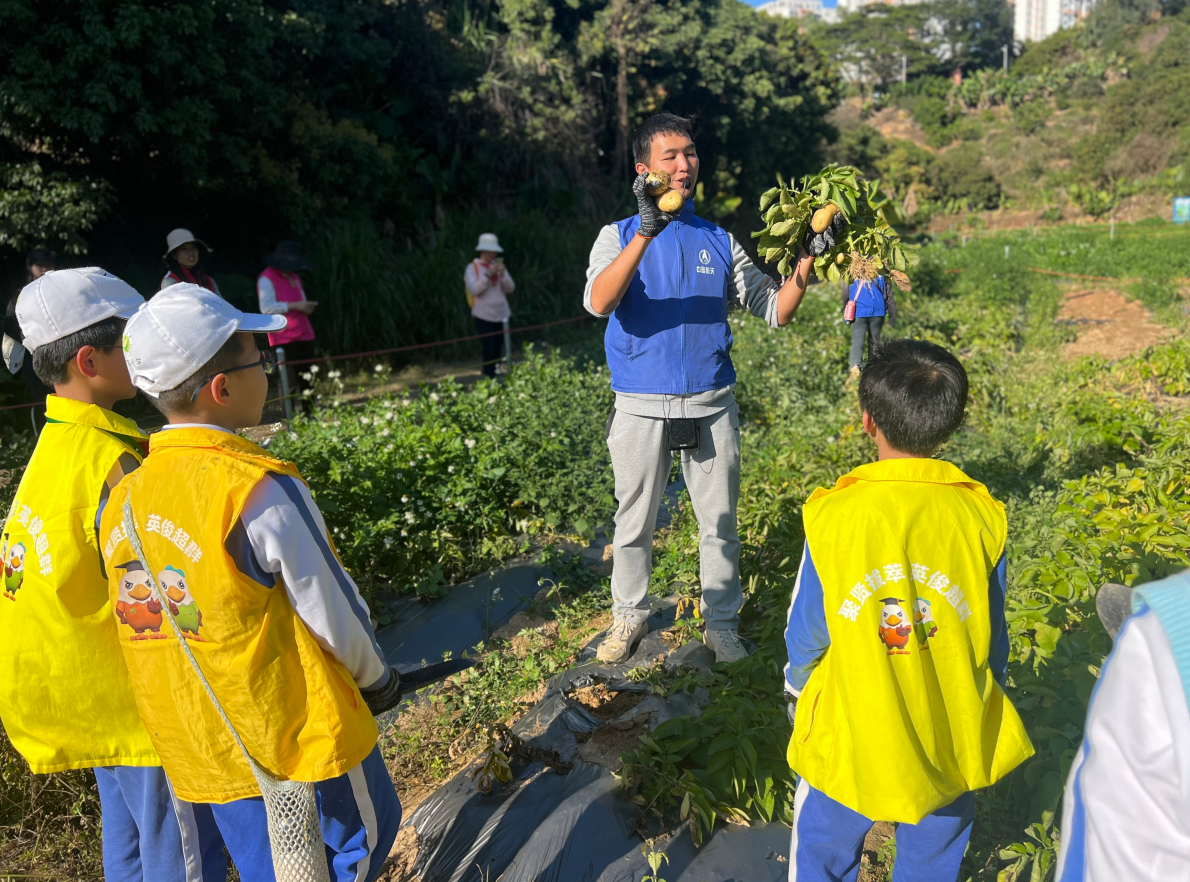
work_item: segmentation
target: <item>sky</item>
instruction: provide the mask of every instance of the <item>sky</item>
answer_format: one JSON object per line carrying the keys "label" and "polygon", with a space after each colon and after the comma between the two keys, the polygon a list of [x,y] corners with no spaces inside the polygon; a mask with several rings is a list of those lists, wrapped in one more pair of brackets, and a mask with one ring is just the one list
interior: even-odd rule
{"label": "sky", "polygon": [[[837,0],[824,0],[823,5],[826,8],[835,8],[837,5]],[[745,0],[743,1],[753,6],[759,6],[768,0]]]}

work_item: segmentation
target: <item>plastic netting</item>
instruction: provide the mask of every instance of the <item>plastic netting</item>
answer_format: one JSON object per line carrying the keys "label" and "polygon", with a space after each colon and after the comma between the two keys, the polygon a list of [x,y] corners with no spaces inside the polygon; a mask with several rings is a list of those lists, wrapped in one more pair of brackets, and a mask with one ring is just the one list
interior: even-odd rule
{"label": "plastic netting", "polygon": [[244,756],[260,788],[266,809],[267,825],[276,882],[331,882],[313,782],[280,781],[253,760],[223,709],[176,621],[145,554],[133,517],[129,492],[123,507],[124,531],[141,566],[183,651],[232,737]]}
{"label": "plastic netting", "polygon": [[315,797],[315,784],[308,782],[284,781],[276,779],[253,761],[249,760],[265,803],[273,866],[277,882],[329,882],[329,871]]}

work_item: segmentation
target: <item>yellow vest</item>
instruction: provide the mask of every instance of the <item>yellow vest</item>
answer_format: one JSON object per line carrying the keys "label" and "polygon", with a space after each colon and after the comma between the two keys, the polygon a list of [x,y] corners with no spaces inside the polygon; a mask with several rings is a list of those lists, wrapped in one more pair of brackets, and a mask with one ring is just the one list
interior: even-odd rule
{"label": "yellow vest", "polygon": [[119,642],[96,538],[95,517],[108,478],[136,468],[143,456],[139,443],[146,439],[133,423],[98,406],[50,395],[47,399],[47,422],[21,481],[0,538],[0,555],[3,559],[3,591],[0,600],[0,716],[10,739],[36,774],[102,765],[152,766],[161,765],[139,716]]}
{"label": "yellow vest", "polygon": [[833,489],[818,488],[804,506],[805,537],[822,584],[830,645],[799,698],[795,727],[787,754],[791,767],[824,794],[870,819],[914,824],[964,793],[993,784],[1034,752],[1024,726],[989,669],[990,629],[988,578],[1004,550],[1007,530],[1004,507],[951,463],[927,459],[897,459],[863,465],[840,479]]}
{"label": "yellow vest", "polygon": [[241,437],[208,429],[165,430],[153,436],[149,455],[141,469],[117,486],[103,515],[101,530],[110,581],[110,595],[138,706],[176,794],[186,801],[222,803],[260,794],[255,779],[177,642],[122,529],[124,498],[130,498],[145,554],[209,683],[253,759],[277,778],[317,782],[341,775],[362,761],[378,741],[376,724],[347,669],[324,652],[291,607],[281,578],[271,589],[240,573],[223,546],[254,486],[270,472],[300,478],[294,465],[272,458],[262,448]]}

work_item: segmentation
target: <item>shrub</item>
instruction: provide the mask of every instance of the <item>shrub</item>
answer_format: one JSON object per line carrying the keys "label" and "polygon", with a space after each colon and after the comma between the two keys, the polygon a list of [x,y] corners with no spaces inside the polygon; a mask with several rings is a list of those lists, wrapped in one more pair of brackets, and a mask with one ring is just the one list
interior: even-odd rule
{"label": "shrub", "polygon": [[971,210],[993,209],[999,206],[1001,195],[1001,187],[990,168],[985,164],[979,151],[974,145],[963,145],[940,155],[929,171],[931,184],[942,202],[953,200],[961,203]]}

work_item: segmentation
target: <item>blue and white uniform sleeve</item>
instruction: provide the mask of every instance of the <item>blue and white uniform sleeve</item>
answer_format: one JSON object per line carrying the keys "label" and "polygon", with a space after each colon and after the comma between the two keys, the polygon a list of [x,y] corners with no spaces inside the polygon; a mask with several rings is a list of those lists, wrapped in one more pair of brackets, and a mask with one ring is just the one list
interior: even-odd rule
{"label": "blue and white uniform sleeve", "polygon": [[788,653],[788,662],[785,668],[785,690],[796,698],[800,695],[812,673],[829,647],[830,639],[825,616],[823,587],[812,560],[809,547],[807,542],[795,583],[789,610],[785,635]]}
{"label": "blue and white uniform sleeve", "polygon": [[1150,882],[1190,878],[1190,707],[1169,640],[1156,614],[1146,607],[1126,620],[1092,694],[1083,742],[1074,760],[1066,785],[1062,814],[1061,843],[1055,878],[1060,882]]}
{"label": "blue and white uniform sleeve", "polygon": [[1005,614],[1006,602],[1007,557],[1005,552],[989,576],[989,610],[991,643],[989,653],[989,667],[994,678],[1002,688],[1006,688],[1007,668],[1010,648],[1007,624]]}
{"label": "blue and white uniform sleeve", "polygon": [[375,637],[367,606],[356,585],[331,550],[325,523],[305,484],[290,476],[271,474],[255,485],[227,541],[227,550],[243,574],[270,587],[280,575],[292,607],[322,648],[345,666],[361,690],[381,685],[389,675],[389,667]]}

